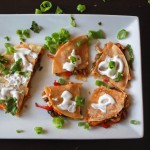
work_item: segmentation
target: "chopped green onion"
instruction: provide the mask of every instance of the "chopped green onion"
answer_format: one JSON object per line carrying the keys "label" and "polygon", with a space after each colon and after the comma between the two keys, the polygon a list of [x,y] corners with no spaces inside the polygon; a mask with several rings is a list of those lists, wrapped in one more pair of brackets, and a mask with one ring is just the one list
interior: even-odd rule
{"label": "chopped green onion", "polygon": [[84,129],[89,129],[90,127],[88,123],[86,122],[79,122],[78,124],[79,128],[80,126],[84,126]]}
{"label": "chopped green onion", "polygon": [[5,100],[0,100],[1,105],[2,104],[5,104],[6,106],[6,113],[11,113],[12,115],[16,115],[16,114],[18,110],[17,103],[17,99],[12,97],[10,97]]}
{"label": "chopped green onion", "polygon": [[59,129],[63,127],[64,123],[64,119],[60,116],[58,117],[53,118],[53,123],[55,124],[56,128],[60,128]]}
{"label": "chopped green onion", "polygon": [[132,124],[136,125],[140,124],[140,121],[136,120],[130,120],[130,124]]}
{"label": "chopped green onion", "polygon": [[30,36],[30,32],[29,29],[26,29],[22,31],[22,34],[27,38],[31,37]]}
{"label": "chopped green onion", "polygon": [[150,0],[148,0],[148,4],[150,4]]}
{"label": "chopped green onion", "polygon": [[62,85],[66,84],[66,81],[62,78],[61,77],[58,81],[58,83],[60,83]]}
{"label": "chopped green onion", "polygon": [[70,38],[70,34],[68,30],[62,28],[59,32],[56,32],[52,33],[51,38],[50,36],[46,36],[45,38],[46,42],[44,45],[44,46],[50,53],[55,54],[57,50],[58,47],[62,44],[66,43]]}
{"label": "chopped green onion", "polygon": [[101,30],[95,31],[89,30],[88,32],[88,36],[89,38],[98,39],[104,39],[105,37],[105,35],[103,31]]}
{"label": "chopped green onion", "polygon": [[0,73],[4,73],[6,76],[9,72],[8,69],[4,66],[6,65],[3,65],[0,61]]}
{"label": "chopped green onion", "polygon": [[6,49],[6,53],[15,53],[15,49],[13,47],[10,43],[6,43],[4,44],[7,50]]}
{"label": "chopped green onion", "polygon": [[0,54],[0,63],[3,63],[1,64],[6,63],[8,62],[8,61],[5,57]]}
{"label": "chopped green onion", "polygon": [[17,133],[21,133],[25,131],[24,130],[16,130]]}
{"label": "chopped green onion", "polygon": [[84,41],[86,40],[79,40],[81,41],[77,41],[76,46],[79,47],[86,42]]}
{"label": "chopped green onion", "polygon": [[102,25],[102,22],[99,22],[98,25]]}
{"label": "chopped green onion", "polygon": [[96,79],[95,84],[98,86],[105,86],[105,83],[103,81],[97,80]]}
{"label": "chopped green onion", "polygon": [[27,41],[26,40],[25,38],[21,37],[20,36],[20,41],[23,42]]}
{"label": "chopped green onion", "polygon": [[7,35],[6,37],[3,37],[8,41],[10,41],[10,39]]}
{"label": "chopped green onion", "polygon": [[75,99],[76,106],[84,106],[85,99],[79,96],[76,96]]}
{"label": "chopped green onion", "polygon": [[39,9],[35,9],[35,14],[42,14],[41,10]]}
{"label": "chopped green onion", "polygon": [[117,35],[117,39],[122,40],[126,38],[128,34],[128,32],[124,29],[123,29],[119,31]]}
{"label": "chopped green onion", "polygon": [[118,72],[117,73],[117,77],[115,78],[115,82],[118,82],[122,79],[123,75],[122,73]]}
{"label": "chopped green onion", "polygon": [[58,6],[57,6],[55,14],[62,14],[63,12],[63,10]]}
{"label": "chopped green onion", "polygon": [[35,127],[34,130],[37,134],[43,134],[44,132],[43,128],[41,127]]}
{"label": "chopped green onion", "polygon": [[129,58],[128,62],[131,68],[132,68],[132,64],[134,60],[133,50],[131,46],[131,44],[130,46],[128,43],[127,48],[129,54]]}
{"label": "chopped green onion", "polygon": [[111,70],[115,69],[115,62],[114,61],[110,61],[108,64],[108,68],[113,69]]}
{"label": "chopped green onion", "polygon": [[14,73],[21,75],[25,77],[29,77],[28,78],[31,76],[31,72],[29,72],[25,71],[27,72],[17,71]]}
{"label": "chopped green onion", "polygon": [[75,58],[77,57],[71,56],[70,57],[70,61],[72,64],[76,64],[77,59]]}
{"label": "chopped green onion", "polygon": [[22,34],[22,30],[16,30],[16,34],[20,36],[21,38]]}
{"label": "chopped green onion", "polygon": [[11,69],[11,73],[13,74],[17,71],[21,71],[21,67],[22,59],[20,57],[14,64]]}
{"label": "chopped green onion", "polygon": [[75,19],[71,13],[70,18],[70,23],[73,27],[77,27],[77,25],[75,21]]}
{"label": "chopped green onion", "polygon": [[86,6],[81,4],[78,4],[77,6],[77,10],[82,13],[83,12],[86,10]]}
{"label": "chopped green onion", "polygon": [[43,29],[34,21],[32,21],[32,24],[30,29],[34,32],[37,33],[38,33]]}
{"label": "chopped green onion", "polygon": [[5,75],[8,75],[9,74],[9,70],[5,67],[3,71]]}
{"label": "chopped green onion", "polygon": [[51,9],[52,7],[52,3],[49,1],[43,1],[41,5],[40,4],[40,8],[41,12],[45,12]]}

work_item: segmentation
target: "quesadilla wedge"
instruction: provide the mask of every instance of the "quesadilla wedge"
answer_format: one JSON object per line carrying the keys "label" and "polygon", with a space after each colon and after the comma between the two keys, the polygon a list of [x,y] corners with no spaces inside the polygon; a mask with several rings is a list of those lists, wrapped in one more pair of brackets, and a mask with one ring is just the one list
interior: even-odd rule
{"label": "quesadilla wedge", "polygon": [[6,70],[3,69],[0,74],[0,108],[6,111],[6,113],[10,113],[13,115],[19,116],[21,112],[23,105],[29,94],[29,84],[31,80],[34,69],[36,64],[38,63],[42,53],[42,47],[34,44],[30,44],[20,43],[20,45],[15,46],[14,49],[14,53],[12,52],[2,54],[3,58],[7,59],[6,60],[6,63],[2,63],[4,69]]}
{"label": "quesadilla wedge", "polygon": [[97,60],[95,64],[94,68],[92,71],[92,76],[93,74],[96,78],[101,77],[106,81],[114,86],[119,89],[123,91],[124,91],[127,86],[128,81],[130,78],[129,67],[126,59],[125,56],[119,47],[115,44],[111,42],[110,42],[106,44],[102,52],[101,56]]}
{"label": "quesadilla wedge", "polygon": [[125,118],[126,116],[126,109],[127,109],[129,105],[129,101],[127,98],[127,94],[124,92],[119,91],[115,89],[109,89],[103,86],[100,87],[96,89],[95,89],[91,96],[89,102],[88,100],[88,104],[85,119],[89,124],[91,126],[98,126],[100,125],[104,127],[108,127],[113,124],[119,122]]}
{"label": "quesadilla wedge", "polygon": [[48,106],[52,108],[51,111],[52,117],[55,117],[59,115],[61,116],[65,116],[74,119],[83,119],[83,116],[81,114],[81,109],[79,105],[78,106],[75,100],[77,96],[78,98],[80,95],[80,91],[82,84],[80,83],[69,83],[65,85],[53,86],[47,87],[44,89],[43,96],[42,96],[45,102],[46,101],[48,105]]}
{"label": "quesadilla wedge", "polygon": [[53,59],[52,69],[52,73],[57,75],[64,76],[68,72],[72,73],[70,74],[80,75],[84,77],[86,77],[88,74],[89,55],[88,52],[89,51],[88,44],[88,39],[87,35],[82,35],[80,36],[75,38],[69,41],[63,45],[59,47]]}

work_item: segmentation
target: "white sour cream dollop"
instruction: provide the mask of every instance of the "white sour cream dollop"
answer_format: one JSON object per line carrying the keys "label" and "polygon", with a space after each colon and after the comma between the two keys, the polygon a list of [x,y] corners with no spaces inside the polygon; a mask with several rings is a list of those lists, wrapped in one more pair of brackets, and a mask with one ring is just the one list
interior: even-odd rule
{"label": "white sour cream dollop", "polygon": [[75,102],[71,100],[72,96],[72,94],[68,91],[66,90],[62,93],[61,97],[63,98],[63,102],[61,104],[57,105],[58,108],[62,110],[66,110],[73,113],[74,112],[76,111],[76,106]]}
{"label": "white sour cream dollop", "polygon": [[[112,58],[108,56],[107,56],[105,60],[99,63],[98,67],[98,71],[101,75],[105,75],[112,79],[115,79],[117,76],[117,72],[118,72],[122,73],[124,68],[124,65],[122,60],[117,56],[112,57]],[[108,65],[110,61],[114,61],[115,62],[115,66],[114,69],[112,69],[108,68]]]}
{"label": "white sour cream dollop", "polygon": [[9,83],[8,82],[9,86],[10,86],[10,85],[15,87],[19,87],[21,85],[26,84],[29,80],[29,78],[27,77],[22,76],[24,75],[20,75],[16,73],[12,74],[10,74],[5,76],[5,78]]}
{"label": "white sour cream dollop", "polygon": [[[75,50],[73,49],[71,53],[71,57],[72,56],[76,58],[76,62],[74,63],[70,62],[72,61],[68,62],[65,62],[63,65],[63,69],[64,69],[71,72],[73,71],[75,67],[77,67],[80,63],[81,65],[81,57],[80,56],[75,54]],[[70,56],[67,58],[70,59]]]}
{"label": "white sour cream dollop", "polygon": [[103,94],[105,95],[100,96],[97,105],[96,103],[92,103],[91,106],[92,107],[95,109],[99,109],[100,110],[104,113],[106,113],[107,107],[108,105],[112,105],[115,104],[115,100],[108,94]]}
{"label": "white sour cream dollop", "polygon": [[35,59],[36,59],[38,55],[34,52],[33,52],[30,50],[26,48],[21,48],[17,49],[17,50],[14,54],[15,63],[20,57],[22,59],[23,67],[23,71],[31,71],[32,73],[33,69],[33,65],[27,61],[27,60],[25,56],[27,55],[33,57]]}
{"label": "white sour cream dollop", "polygon": [[10,97],[13,97],[17,99],[18,101],[20,93],[20,92],[15,89],[11,87],[5,87],[1,89],[0,94],[0,99],[6,99]]}

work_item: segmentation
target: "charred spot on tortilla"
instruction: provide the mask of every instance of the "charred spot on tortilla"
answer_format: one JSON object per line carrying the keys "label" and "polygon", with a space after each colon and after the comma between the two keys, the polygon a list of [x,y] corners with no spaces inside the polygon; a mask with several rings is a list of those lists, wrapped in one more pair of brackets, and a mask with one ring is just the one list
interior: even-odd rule
{"label": "charred spot on tortilla", "polygon": [[111,125],[121,121],[126,118],[127,114],[127,109],[129,106],[129,101],[125,92],[122,92],[115,89],[109,89],[103,86],[99,87],[100,88],[95,89],[91,96],[89,101],[88,102],[87,110],[86,112],[85,119],[89,124],[91,126],[103,126],[107,127],[111,126]]}
{"label": "charred spot on tortilla", "polygon": [[83,83],[75,83],[69,82],[69,83],[65,85],[55,86],[46,87],[44,90],[44,94],[43,96],[48,98],[48,102],[46,102],[50,105],[48,106],[52,106],[53,110],[50,112],[49,112],[53,118],[56,114],[57,117],[59,115],[68,117],[74,119],[83,119],[83,117],[81,113],[81,109],[80,105],[77,105],[76,97],[78,97],[80,96],[80,92],[82,84]]}
{"label": "charred spot on tortilla", "polygon": [[31,44],[20,43],[20,45],[14,46],[15,52],[13,53],[4,53],[3,55],[8,61],[7,66],[8,70],[8,74],[6,75],[4,74],[0,76],[0,85],[1,83],[0,90],[0,108],[6,111],[6,113],[10,113],[13,115],[19,116],[23,107],[25,102],[29,97],[30,84],[33,73],[34,73],[36,64],[38,63],[42,55],[42,50],[43,52],[42,46]]}
{"label": "charred spot on tortilla", "polygon": [[[92,75],[96,78],[102,77],[105,81],[107,79],[109,83],[116,87],[117,88],[123,91],[126,89],[128,82],[128,81],[130,78],[129,67],[126,59],[124,54],[121,49],[117,45],[111,42],[107,43],[102,51],[102,53],[98,59],[96,59],[96,61],[93,65],[92,71]],[[123,45],[122,48],[123,50]]]}
{"label": "charred spot on tortilla", "polygon": [[82,35],[77,37],[76,37],[66,43],[59,48],[58,49],[53,60],[52,67],[52,73],[61,76],[65,76],[66,71],[67,72],[71,72],[71,75],[79,75],[85,77],[87,77],[89,72],[88,73],[89,57],[88,50],[89,52],[88,41],[88,36],[86,35]]}

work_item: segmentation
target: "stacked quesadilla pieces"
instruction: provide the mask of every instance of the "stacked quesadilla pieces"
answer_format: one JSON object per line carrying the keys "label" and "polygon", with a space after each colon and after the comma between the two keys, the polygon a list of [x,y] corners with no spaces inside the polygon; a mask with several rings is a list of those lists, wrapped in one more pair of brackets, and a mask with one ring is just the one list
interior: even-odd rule
{"label": "stacked quesadilla pieces", "polygon": [[[5,58],[6,62],[5,63],[1,61],[0,64],[4,66],[1,70],[0,75],[0,109],[4,109],[6,113],[12,113],[10,114],[19,116],[21,112],[24,103],[27,98],[28,98],[29,94],[29,85],[36,63],[38,63],[42,53],[42,47],[34,44],[30,44],[20,43],[20,45],[18,45],[13,48],[15,50],[12,52],[7,52],[0,55],[4,58]],[[7,68],[7,73],[6,71]]]}
{"label": "stacked quesadilla pieces", "polygon": [[131,80],[131,73],[126,56],[125,55],[126,48],[120,44],[115,44],[111,42],[110,42],[108,43],[107,43],[102,51],[100,51],[100,56],[96,61],[92,69],[92,75],[96,78],[101,78],[106,82],[113,87],[113,89],[102,86],[94,90],[88,102],[87,111],[86,110],[85,121],[87,121],[88,122],[90,126],[97,126],[101,125],[102,127],[106,128],[114,124],[123,120],[127,115],[127,107],[128,109],[130,103],[128,95],[123,91],[127,88],[128,84],[128,81]]}

